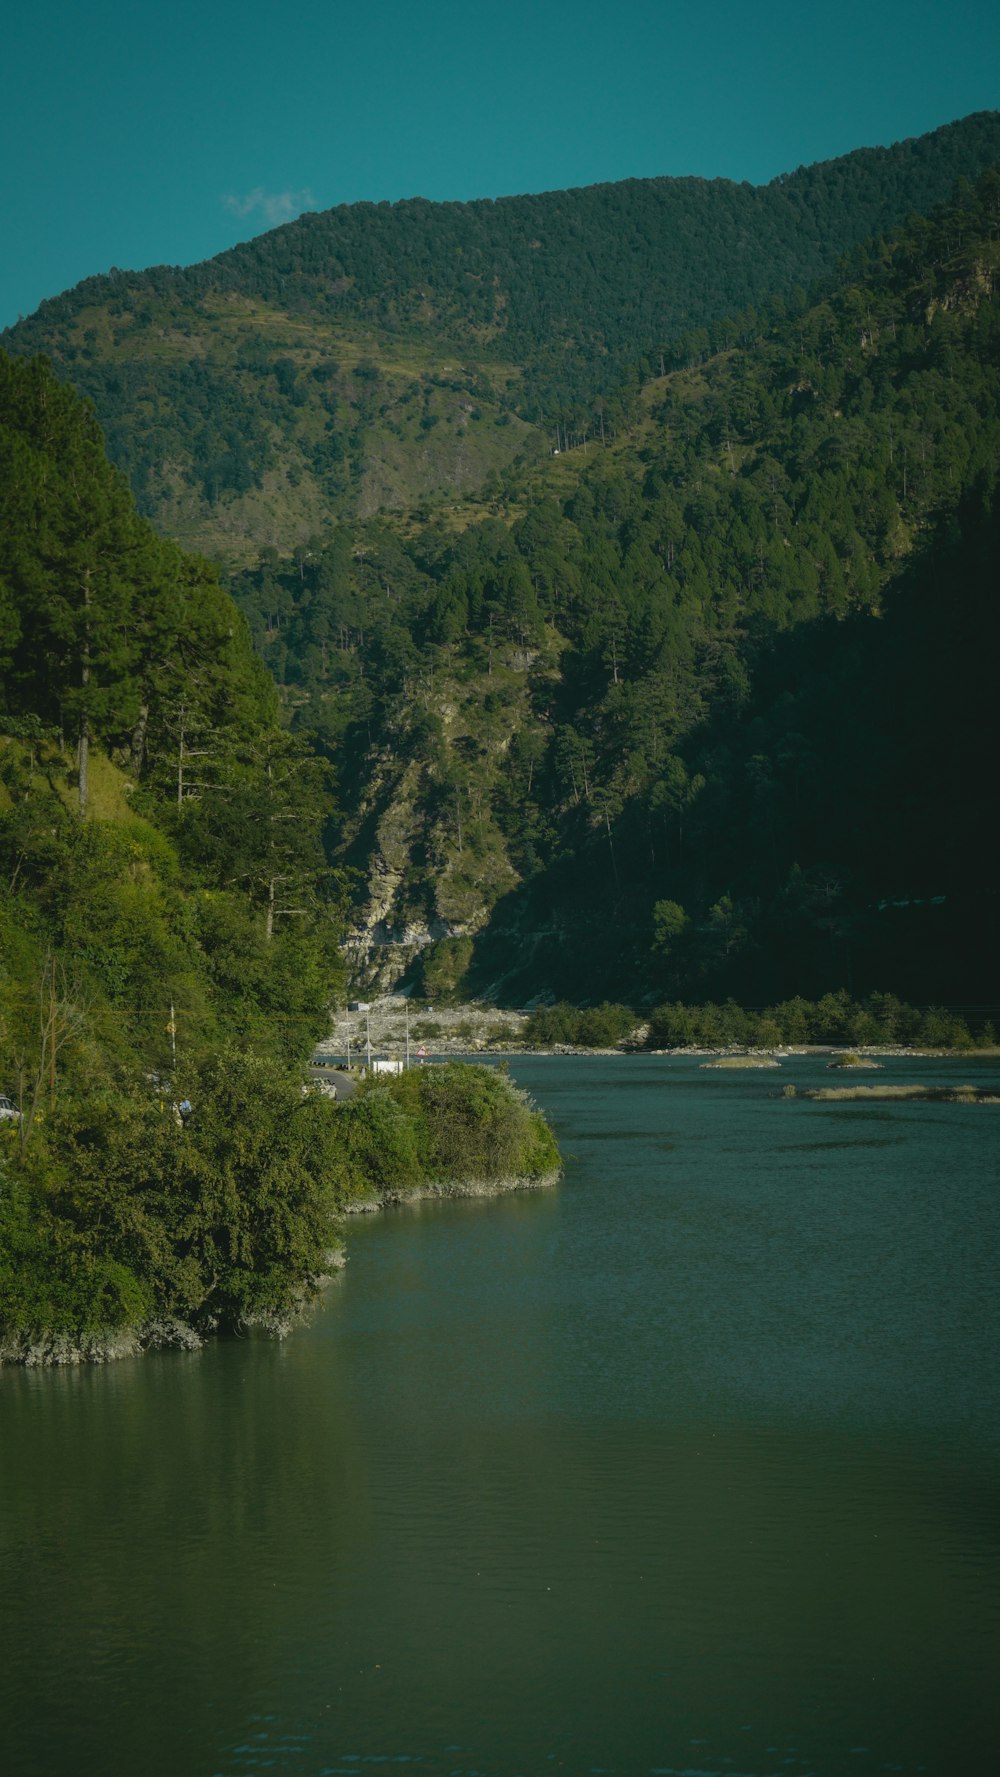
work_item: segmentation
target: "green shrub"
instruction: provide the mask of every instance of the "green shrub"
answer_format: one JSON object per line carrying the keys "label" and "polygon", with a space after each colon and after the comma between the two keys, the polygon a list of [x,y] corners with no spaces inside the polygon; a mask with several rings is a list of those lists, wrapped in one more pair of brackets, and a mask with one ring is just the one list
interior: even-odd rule
{"label": "green shrub", "polygon": [[145,1082],[59,1099],[16,1164],[14,1202],[22,1219],[5,1229],[4,1250],[18,1254],[19,1291],[3,1294],[6,1331],[34,1323],[34,1304],[49,1302],[48,1319],[65,1331],[130,1324],[149,1315],[175,1316],[198,1325],[235,1325],[249,1313],[288,1313],[309,1279],[323,1270],[332,1243],[334,1204],[351,1186],[351,1153],[337,1129],[337,1107],[317,1095],[304,1095],[297,1073],[267,1059],[232,1050],[222,1053],[179,1085],[195,1106],[186,1128]]}
{"label": "green shrub", "polygon": [[524,1040],[528,1046],[551,1046],[557,1044],[572,1044],[575,1040],[577,1013],[575,1008],[565,1002],[556,1005],[536,1008],[529,1018],[524,1030]]}
{"label": "green shrub", "polygon": [[918,1040],[921,1045],[929,1047],[948,1047],[967,1049],[972,1048],[972,1040],[966,1021],[943,1008],[931,1007],[926,1010],[921,1019],[919,1027]]}
{"label": "green shrub", "polygon": [[410,1070],[392,1080],[387,1089],[413,1122],[421,1162],[428,1180],[475,1178],[492,1181],[511,1176],[539,1176],[559,1167],[558,1151],[548,1126],[523,1092],[516,1088],[502,1069],[455,1062]]}
{"label": "green shrub", "polygon": [[448,1002],[457,998],[472,959],[473,943],[469,936],[441,939],[425,953],[422,965],[422,991],[429,1000]]}
{"label": "green shrub", "polygon": [[531,1046],[575,1045],[587,1047],[613,1047],[632,1031],[637,1020],[630,1008],[606,1002],[596,1007],[580,1009],[566,1003],[535,1009],[524,1029],[524,1041]]}

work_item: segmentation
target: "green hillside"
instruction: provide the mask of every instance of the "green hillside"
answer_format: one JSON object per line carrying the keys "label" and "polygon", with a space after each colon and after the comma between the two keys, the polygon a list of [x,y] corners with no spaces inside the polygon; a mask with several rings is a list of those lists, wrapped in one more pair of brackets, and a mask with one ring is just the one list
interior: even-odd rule
{"label": "green hillside", "polygon": [[740,346],[658,377],[640,392],[629,436],[591,440],[510,477],[504,497],[455,514],[345,526],[288,565],[270,556],[233,585],[294,719],[320,731],[339,766],[344,817],[341,859],[360,872],[351,960],[360,980],[384,983],[406,970],[430,992],[484,990],[515,1003],[543,991],[571,999],[735,994],[760,1005],[796,992],[893,990],[916,1000],[996,997],[996,897],[990,869],[989,761],[997,741],[993,690],[1000,325],[996,300],[1000,177],[989,173],[945,209],[869,246],[844,282]]}
{"label": "green hillside", "polygon": [[[318,481],[284,475],[261,548],[248,521],[223,591],[213,569],[139,517],[124,475],[106,459],[99,420],[38,358],[0,357],[0,1086],[23,1107],[0,1124],[0,1357],[107,1355],[112,1333],[134,1344],[197,1338],[214,1327],[284,1326],[328,1261],[332,1213],[352,1198],[435,1184],[445,1160],[433,1120],[443,1115],[459,1151],[481,1139],[509,1170],[551,1167],[551,1140],[524,1104],[479,1076],[441,1079],[444,1104],[407,1084],[326,1109],[302,1090],[302,1062],[348,974],[360,987],[403,982],[428,995],[664,1006],[652,1027],[665,1042],[736,1014],[677,1010],[680,1001],[782,1006],[860,1031],[903,1026],[897,1000],[983,1007],[1000,1000],[994,858],[998,540],[1000,541],[1000,171],[958,182],[949,201],[859,246],[813,298],[799,294],[733,322],[724,315],[668,339],[629,372],[608,297],[607,363],[621,350],[616,396],[560,409],[558,451],[531,449],[524,403],[542,399],[551,365],[519,357],[526,307],[449,380],[417,316],[393,336],[358,296],[350,322],[266,308],[283,340],[299,340],[272,373],[228,369],[225,353],[208,369],[135,311],[121,329],[164,377],[146,398],[123,370],[120,440],[198,436],[191,408],[173,394],[198,387],[206,437],[230,425],[230,449],[252,453],[266,381],[271,416],[260,436],[300,440],[350,378],[353,435],[382,493],[329,446],[341,515],[332,520]],[[228,294],[216,285],[197,298],[198,325],[246,361],[259,349],[258,319],[274,289]],[[239,517],[220,477],[189,497],[191,530]],[[120,316],[81,310],[95,331],[91,367]],[[457,498],[455,450],[477,460]],[[989,118],[941,138],[986,140]],[[915,1012],[906,1029],[963,1030]],[[321,370],[338,327],[336,372]],[[264,479],[238,498],[270,500]]]}
{"label": "green hillside", "polygon": [[336,1257],[338,1213],[355,1198],[373,1203],[470,1179],[487,1189],[552,1174],[559,1157],[545,1123],[503,1075],[456,1066],[432,1080],[371,1081],[343,1107],[306,1088],[303,1066],[342,981],[343,882],[330,862],[331,769],[308,736],[278,725],[275,689],[252,650],[244,621],[205,565],[160,539],[136,514],[124,479],[108,464],[93,415],[38,359],[24,366],[0,354],[0,693],[0,1360],[61,1363],[106,1358],[164,1344],[196,1345],[214,1329],[283,1331]]}
{"label": "green hillside", "polygon": [[223,561],[246,565],[262,546],[287,550],[323,530],[332,515],[351,518],[454,501],[507,481],[512,462],[583,436],[618,435],[630,424],[638,385],[682,353],[697,362],[716,343],[747,344],[856,244],[947,197],[957,177],[973,177],[1000,156],[1000,114],[982,113],[921,138],[798,170],[759,188],[720,180],[656,179],[475,203],[358,204],[304,217],[200,266],[98,276],[50,301],[3,336],[8,351],[49,354],[58,373],[93,400],[113,457],[160,530]]}

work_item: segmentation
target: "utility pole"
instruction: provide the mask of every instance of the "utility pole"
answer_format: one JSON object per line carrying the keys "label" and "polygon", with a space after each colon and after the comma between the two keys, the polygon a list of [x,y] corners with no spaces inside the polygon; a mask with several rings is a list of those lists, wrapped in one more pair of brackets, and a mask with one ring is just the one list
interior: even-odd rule
{"label": "utility pole", "polygon": [[366,1008],[365,1016],[366,1020],[366,1059],[368,1075],[370,1076],[371,1072],[371,1048],[370,1025],[370,1011]]}
{"label": "utility pole", "polygon": [[54,953],[50,960],[50,993],[49,1016],[49,1089],[51,1099],[55,1098],[56,1072],[56,963]]}
{"label": "utility pole", "polygon": [[408,1009],[408,1003],[404,1003],[405,1039],[405,1052],[404,1071],[408,1071],[410,1064],[410,1039]]}
{"label": "utility pole", "polygon": [[173,1073],[176,1073],[177,1058],[176,1045],[176,1027],[174,1002],[170,1001],[170,1017],[167,1029],[171,1039],[172,1067]]}

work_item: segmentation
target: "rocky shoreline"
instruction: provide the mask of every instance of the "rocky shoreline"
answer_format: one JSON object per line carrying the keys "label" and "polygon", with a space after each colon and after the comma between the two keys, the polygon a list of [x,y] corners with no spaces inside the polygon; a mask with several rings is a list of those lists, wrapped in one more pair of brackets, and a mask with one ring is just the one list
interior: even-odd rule
{"label": "rocky shoreline", "polygon": [[491,1198],[515,1192],[550,1188],[557,1184],[562,1175],[560,1169],[537,1175],[505,1175],[493,1180],[480,1178],[463,1180],[427,1182],[412,1188],[397,1190],[391,1188],[380,1194],[353,1201],[344,1207],[344,1215],[366,1214],[422,1201],[467,1198]]}
{"label": "rocky shoreline", "polygon": [[[0,1364],[9,1363],[27,1368],[62,1367],[107,1363],[167,1348],[196,1352],[219,1330],[211,1326],[199,1329],[179,1319],[164,1318],[129,1327],[72,1335],[38,1328],[26,1330],[0,1342]],[[342,1217],[373,1213],[430,1200],[491,1198],[515,1192],[552,1188],[561,1180],[560,1169],[538,1175],[504,1175],[496,1179],[475,1178],[429,1182],[410,1189],[392,1189],[342,1206]],[[346,1266],[347,1254],[341,1246],[328,1254],[328,1269],[312,1280],[297,1304],[286,1313],[249,1315],[231,1332],[237,1337],[257,1334],[282,1339],[301,1321],[318,1294]]]}
{"label": "rocky shoreline", "polygon": [[[166,1349],[198,1351],[220,1331],[216,1322],[197,1327],[179,1318],[166,1317],[148,1320],[136,1326],[93,1331],[76,1335],[38,1328],[25,1329],[0,1341],[0,1364],[13,1364],[28,1368],[78,1366],[84,1364],[102,1364]],[[327,1255],[325,1272],[310,1279],[295,1303],[283,1313],[260,1312],[244,1317],[236,1327],[226,1330],[236,1337],[258,1334],[273,1338],[284,1338],[305,1315],[321,1289],[328,1285],[347,1263],[343,1247],[335,1247]]]}
{"label": "rocky shoreline", "polygon": [[206,1338],[186,1322],[171,1319],[148,1321],[136,1327],[126,1327],[75,1335],[37,1328],[22,1331],[0,1342],[0,1363],[17,1364],[27,1368],[75,1366],[90,1363],[106,1363],[125,1358],[139,1356],[150,1350],[173,1348],[192,1351],[201,1348]]}

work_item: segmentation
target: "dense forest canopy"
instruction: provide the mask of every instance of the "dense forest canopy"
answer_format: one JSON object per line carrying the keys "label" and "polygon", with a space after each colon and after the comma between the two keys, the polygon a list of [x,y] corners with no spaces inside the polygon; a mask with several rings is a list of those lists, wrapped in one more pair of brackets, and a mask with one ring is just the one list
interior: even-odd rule
{"label": "dense forest canopy", "polygon": [[0,1117],[0,1360],[72,1362],[167,1343],[194,1345],[215,1327],[283,1329],[330,1263],[344,1205],[473,1175],[482,1183],[551,1173],[559,1158],[544,1122],[504,1076],[458,1067],[384,1087],[374,1080],[344,1107],[305,1089],[304,1063],[342,983],[343,880],[331,863],[331,766],[308,734],[279,724],[275,687],[252,649],[245,623],[209,568],[160,538],[136,515],[123,477],[108,463],[93,415],[39,360],[18,364],[0,353],[0,634],[0,1092],[15,1095],[20,1114]]}
{"label": "dense forest canopy", "polygon": [[[949,202],[892,229],[879,222],[996,150],[997,117],[987,113],[924,139],[793,174],[763,191],[662,180],[481,206],[363,206],[306,219],[192,272],[151,272],[138,308],[123,283],[92,282],[23,326],[19,350],[46,333],[74,376],[116,375],[120,455],[160,411],[174,428],[144,460],[152,478],[182,430],[222,457],[272,453],[260,475],[273,541],[255,548],[245,505],[227,504],[224,466],[199,496],[222,524],[246,523],[232,590],[314,780],[335,773],[339,826],[326,830],[327,860],[353,884],[348,967],[369,984],[406,977],[425,991],[645,999],[735,993],[760,1005],[788,994],[891,989],[918,1000],[990,998],[996,946],[981,754],[994,729],[985,665],[995,630],[998,174],[958,178]],[[281,871],[242,856],[261,776],[280,783],[274,762],[236,741],[242,720],[214,707],[208,667],[194,709],[177,692],[221,608],[210,576],[143,530],[141,549],[162,548],[174,589],[127,631],[77,587],[37,620],[23,597],[10,626],[12,692],[81,745],[93,730],[132,761],[146,793],[176,791],[180,830],[202,869],[250,883],[272,933],[282,926]],[[698,215],[684,241],[745,203],[795,217],[796,252],[856,243],[812,296],[799,284],[755,309],[696,260],[697,322],[641,340],[649,255],[677,244],[663,216]],[[552,391],[555,451],[517,414],[558,339],[562,362],[591,366],[574,396]],[[510,289],[489,325],[460,291],[486,241],[509,243]],[[570,292],[619,265],[621,305],[595,286],[591,317],[604,343],[563,327]],[[400,478],[385,511],[351,477],[390,436]],[[789,268],[761,221],[716,269]],[[293,434],[332,479],[317,506],[280,453]],[[482,480],[458,501],[444,498],[456,452]],[[81,682],[78,651],[101,626],[113,643]],[[440,352],[464,328],[483,348],[445,371]],[[524,258],[545,214],[562,245],[554,257]],[[205,756],[203,795],[184,797],[185,749]],[[240,361],[207,350],[201,326],[220,327]],[[35,684],[37,641],[62,681]],[[358,269],[322,285],[349,246]],[[417,496],[424,472],[443,475],[434,499]],[[136,526],[104,495],[107,526]],[[673,291],[686,287],[668,252],[662,274]],[[419,287],[417,307],[375,310]]]}
{"label": "dense forest canopy", "polygon": [[920,138],[797,170],[761,188],[719,180],[662,178],[472,203],[355,204],[307,216],[196,267],[112,272],[47,302],[3,337],[12,353],[47,352],[59,372],[93,400],[113,458],[126,472],[143,509],[166,532],[225,560],[246,562],[261,544],[287,548],[328,521],[475,494],[522,455],[586,433],[607,437],[627,424],[640,383],[684,354],[699,358],[722,342],[744,346],[837,265],[844,252],[947,197],[957,177],[974,177],[1000,156],[1000,113],[981,113]]}
{"label": "dense forest canopy", "polygon": [[321,730],[342,761],[346,860],[368,872],[369,900],[359,908],[373,966],[398,967],[410,936],[437,937],[421,977],[432,992],[479,986],[516,1001],[546,988],[563,996],[734,992],[759,1004],[787,993],[890,986],[918,998],[980,998],[995,969],[995,889],[987,865],[990,823],[986,763],[997,732],[989,672],[996,640],[996,496],[1000,377],[996,292],[1000,177],[990,172],[943,210],[869,246],[821,303],[801,305],[743,347],[728,342],[645,386],[628,435],[602,445],[599,436],[510,481],[505,500],[469,513],[464,529],[434,519],[340,527],[289,563],[268,553],[233,586],[295,719]]}
{"label": "dense forest canopy", "polygon": [[[124,477],[108,463],[94,417],[39,359],[23,365],[0,355],[0,514],[5,546],[0,582],[4,751],[0,763],[0,843],[8,893],[4,908],[20,935],[28,976],[13,987],[18,1004],[42,958],[59,959],[68,944],[96,1016],[119,1021],[120,1051],[163,1062],[162,1008],[172,1000],[216,1042],[221,1034],[257,1037],[270,1049],[292,1055],[308,1043],[336,975],[339,888],[323,847],[330,816],[329,769],[304,735],[293,739],[281,723],[273,682],[252,649],[245,623],[208,565],[186,555],[136,515]],[[117,929],[127,904],[131,931]],[[216,970],[226,992],[210,993]],[[281,917],[294,898],[297,918]]]}
{"label": "dense forest canopy", "polygon": [[[304,736],[292,738],[278,722],[275,689],[251,647],[243,620],[207,565],[185,556],[136,516],[124,477],[108,463],[93,414],[38,360],[21,365],[0,354],[0,612],[0,1078],[22,1112],[0,1128],[0,1348],[13,1325],[79,1332],[195,1308],[206,1318],[265,1306],[276,1310],[329,1244],[329,1214],[308,1175],[307,1149],[322,1133],[312,1112],[301,1122],[303,1142],[288,1144],[283,1115],[300,1097],[300,1060],[324,1023],[340,974],[341,889],[324,850],[328,770]],[[235,1178],[250,1162],[211,1146],[227,1101],[248,1142],[271,1154],[256,1196],[235,1203]],[[202,1135],[181,1152],[173,1104],[187,1097],[201,1107]]]}

